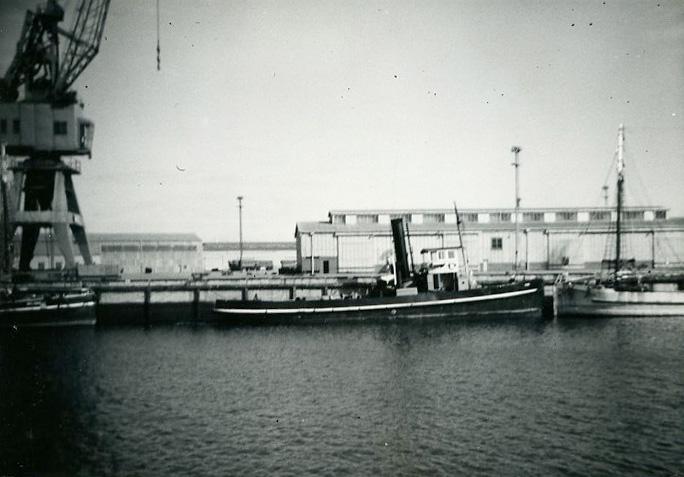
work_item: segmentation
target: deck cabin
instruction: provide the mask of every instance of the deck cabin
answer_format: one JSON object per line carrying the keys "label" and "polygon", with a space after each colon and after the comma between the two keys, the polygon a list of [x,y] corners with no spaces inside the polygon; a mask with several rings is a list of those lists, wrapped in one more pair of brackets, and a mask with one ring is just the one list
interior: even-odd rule
{"label": "deck cabin", "polygon": [[453,246],[449,247],[429,248],[421,250],[423,262],[427,264],[427,287],[429,291],[443,290],[444,291],[451,291],[468,290],[475,287],[475,284],[465,256],[465,252],[461,246]]}

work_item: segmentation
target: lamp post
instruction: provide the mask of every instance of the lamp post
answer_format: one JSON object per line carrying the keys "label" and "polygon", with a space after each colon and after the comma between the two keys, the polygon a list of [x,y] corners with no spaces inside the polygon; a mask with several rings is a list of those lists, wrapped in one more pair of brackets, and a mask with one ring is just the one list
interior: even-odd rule
{"label": "lamp post", "polygon": [[242,204],[243,196],[237,196],[239,212],[239,260],[238,264],[240,270],[242,270],[243,250],[243,243],[242,220]]}
{"label": "lamp post", "polygon": [[519,168],[520,164],[519,159],[519,154],[522,149],[518,146],[512,146],[511,150],[514,154],[514,161],[512,164],[515,169],[515,247],[514,268],[514,272],[517,272],[518,266],[519,242],[519,209],[520,205],[519,188]]}

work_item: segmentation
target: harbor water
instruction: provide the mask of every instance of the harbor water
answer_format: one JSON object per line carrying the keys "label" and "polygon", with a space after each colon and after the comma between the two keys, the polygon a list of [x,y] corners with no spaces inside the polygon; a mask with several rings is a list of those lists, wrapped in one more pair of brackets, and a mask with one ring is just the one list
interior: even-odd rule
{"label": "harbor water", "polygon": [[508,320],[438,323],[271,327],[161,326],[2,330],[0,336],[0,475],[621,475],[684,475],[684,318],[658,319]]}

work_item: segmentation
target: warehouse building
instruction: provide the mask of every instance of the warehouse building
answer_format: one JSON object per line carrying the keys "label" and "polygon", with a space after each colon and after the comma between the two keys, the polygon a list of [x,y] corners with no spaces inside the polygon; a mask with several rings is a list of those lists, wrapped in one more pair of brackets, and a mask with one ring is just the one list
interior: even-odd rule
{"label": "warehouse building", "polygon": [[[108,266],[122,274],[156,273],[175,274],[188,274],[203,271],[202,241],[196,234],[158,233],[88,233],[90,250],[94,263]],[[40,235],[31,264],[32,270],[61,270],[64,266],[64,260],[51,233],[45,232]],[[77,263],[83,264],[82,256],[76,255]],[[15,238],[15,251],[19,246],[19,242]],[[15,260],[15,268],[18,267],[18,256]],[[74,252],[79,249],[74,245]]]}
{"label": "warehouse building", "polygon": [[[297,222],[295,233],[298,269],[305,273],[326,274],[331,273],[358,274],[375,273],[393,258],[393,249],[390,225],[391,218],[403,217],[408,225],[413,260],[418,266],[423,260],[420,253],[422,249],[459,245],[455,211],[446,209],[383,210],[331,210],[325,222]],[[616,212],[612,207],[587,208],[527,208],[519,210],[518,268],[533,270],[554,269],[564,267],[593,269],[600,267],[602,260],[614,256]],[[684,266],[684,218],[668,218],[668,211],[663,206],[626,207],[623,216],[622,256],[635,259],[638,264],[671,267]],[[515,258],[515,209],[466,209],[459,212],[463,239],[471,265],[482,271],[512,270]]]}
{"label": "warehouse building", "polygon": [[240,261],[240,252],[242,248],[242,267],[250,269],[262,269],[275,273],[294,262],[296,257],[296,243],[292,242],[244,242],[241,247],[239,242],[204,242],[203,249],[204,269],[226,271]]}

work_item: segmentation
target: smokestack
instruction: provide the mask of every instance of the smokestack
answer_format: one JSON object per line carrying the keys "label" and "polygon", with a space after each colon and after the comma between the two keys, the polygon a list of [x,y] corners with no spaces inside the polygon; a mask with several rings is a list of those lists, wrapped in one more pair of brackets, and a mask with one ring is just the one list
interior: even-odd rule
{"label": "smokestack", "polygon": [[404,223],[402,218],[391,219],[391,225],[394,245],[396,266],[397,284],[398,288],[411,279],[411,275],[408,261],[405,232]]}

